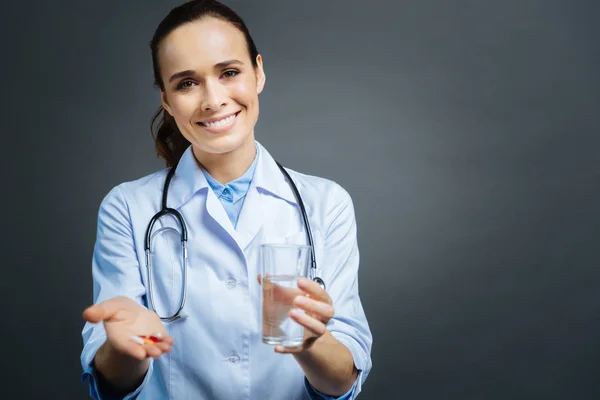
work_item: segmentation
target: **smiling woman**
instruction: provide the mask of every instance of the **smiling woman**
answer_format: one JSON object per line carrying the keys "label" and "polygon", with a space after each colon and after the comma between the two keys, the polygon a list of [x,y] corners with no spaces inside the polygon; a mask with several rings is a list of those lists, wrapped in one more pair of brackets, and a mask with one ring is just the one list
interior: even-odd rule
{"label": "smiling woman", "polygon": [[[84,347],[81,357],[85,378],[89,379],[91,396],[148,399],[181,398],[208,399],[355,399],[370,370],[371,333],[358,295],[358,251],[354,211],[350,195],[335,182],[285,169],[255,139],[254,129],[259,115],[259,96],[265,85],[264,63],[243,21],[231,9],[215,1],[191,1],[173,9],[159,25],[151,42],[156,87],[160,90],[160,106],[152,125],[158,154],[165,159],[167,168],[132,182],[121,183],[106,196],[99,210],[97,238],[93,256],[94,304],[84,311]],[[277,319],[300,328],[301,334],[293,346],[271,345],[264,340],[261,248],[270,242],[282,242],[310,250],[310,274],[300,272],[291,279],[296,287],[279,287],[274,276],[265,277],[264,286],[290,292],[283,309],[289,313]],[[326,291],[322,278],[331,283]],[[143,341],[143,337],[153,337],[157,341]]]}
{"label": "smiling woman", "polygon": [[[199,102],[198,97],[203,96],[203,107],[208,107],[201,116],[195,115],[192,125],[217,122],[228,112],[211,103],[227,100],[215,96],[228,96],[230,108],[239,107],[235,113],[240,114],[242,106],[236,102],[250,103],[250,113],[245,113],[245,127],[252,126],[245,130],[253,136],[253,127],[258,117],[258,95],[264,86],[265,80],[261,57],[245,23],[233,10],[217,2],[190,2],[188,7],[175,8],[159,25],[150,44],[152,56],[155,84],[161,91],[163,105],[158,110],[153,119],[156,147],[159,155],[165,159],[168,167],[174,165],[195,137],[185,126],[184,110],[179,114],[177,105],[192,104],[190,112],[194,112],[193,101]],[[238,131],[244,131],[244,126],[237,125]]]}
{"label": "smiling woman", "polygon": [[[205,17],[178,27],[161,40],[157,48],[159,79],[163,83],[161,91],[162,105],[166,113],[173,118],[180,133],[193,147],[194,154],[211,175],[223,183],[236,178],[231,170],[251,164],[254,157],[254,129],[258,116],[258,96],[264,87],[265,77],[260,54],[253,60],[248,52],[245,37],[236,26],[215,17]],[[230,174],[222,175],[218,173],[216,165],[231,165]]]}

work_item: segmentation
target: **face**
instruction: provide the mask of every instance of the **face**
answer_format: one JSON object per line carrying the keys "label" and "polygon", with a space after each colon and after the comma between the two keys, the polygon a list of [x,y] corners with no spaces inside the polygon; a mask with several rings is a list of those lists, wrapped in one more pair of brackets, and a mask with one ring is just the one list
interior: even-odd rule
{"label": "face", "polygon": [[163,107],[174,118],[179,129],[185,138],[192,144],[195,155],[199,157],[239,152],[254,152],[254,128],[259,112],[258,94],[262,91],[265,80],[261,56],[257,58],[258,68],[252,64],[243,33],[230,23],[212,17],[209,17],[180,26],[166,37],[161,44],[158,53],[160,70],[165,89],[161,94]]}

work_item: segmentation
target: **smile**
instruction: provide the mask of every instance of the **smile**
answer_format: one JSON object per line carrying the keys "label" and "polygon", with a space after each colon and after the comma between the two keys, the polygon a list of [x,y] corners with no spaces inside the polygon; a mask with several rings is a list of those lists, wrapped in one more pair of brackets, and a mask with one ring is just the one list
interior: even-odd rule
{"label": "smile", "polygon": [[238,112],[217,120],[208,121],[202,122],[197,123],[203,127],[215,129],[216,128],[220,130],[223,128],[226,128],[233,124],[240,112],[239,110]]}

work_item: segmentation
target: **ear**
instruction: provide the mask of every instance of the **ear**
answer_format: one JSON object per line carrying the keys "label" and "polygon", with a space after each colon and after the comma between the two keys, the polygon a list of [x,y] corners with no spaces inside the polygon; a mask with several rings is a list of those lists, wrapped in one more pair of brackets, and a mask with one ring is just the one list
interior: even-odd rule
{"label": "ear", "polygon": [[264,73],[262,56],[259,54],[256,59],[257,65],[255,69],[257,82],[257,92],[259,95],[262,91],[264,87],[266,80],[265,71]]}
{"label": "ear", "polygon": [[172,116],[171,108],[170,107],[167,101],[165,92],[163,91],[161,91],[161,103],[163,108]]}

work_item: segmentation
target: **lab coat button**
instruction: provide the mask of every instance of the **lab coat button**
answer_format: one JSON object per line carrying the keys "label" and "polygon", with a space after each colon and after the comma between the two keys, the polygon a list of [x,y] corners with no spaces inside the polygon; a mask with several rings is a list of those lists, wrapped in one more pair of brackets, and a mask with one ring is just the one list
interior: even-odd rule
{"label": "lab coat button", "polygon": [[236,286],[237,282],[235,279],[228,279],[225,283],[229,289],[234,288]]}
{"label": "lab coat button", "polygon": [[228,359],[229,363],[233,364],[237,364],[240,360],[240,357],[235,354],[232,354]]}

